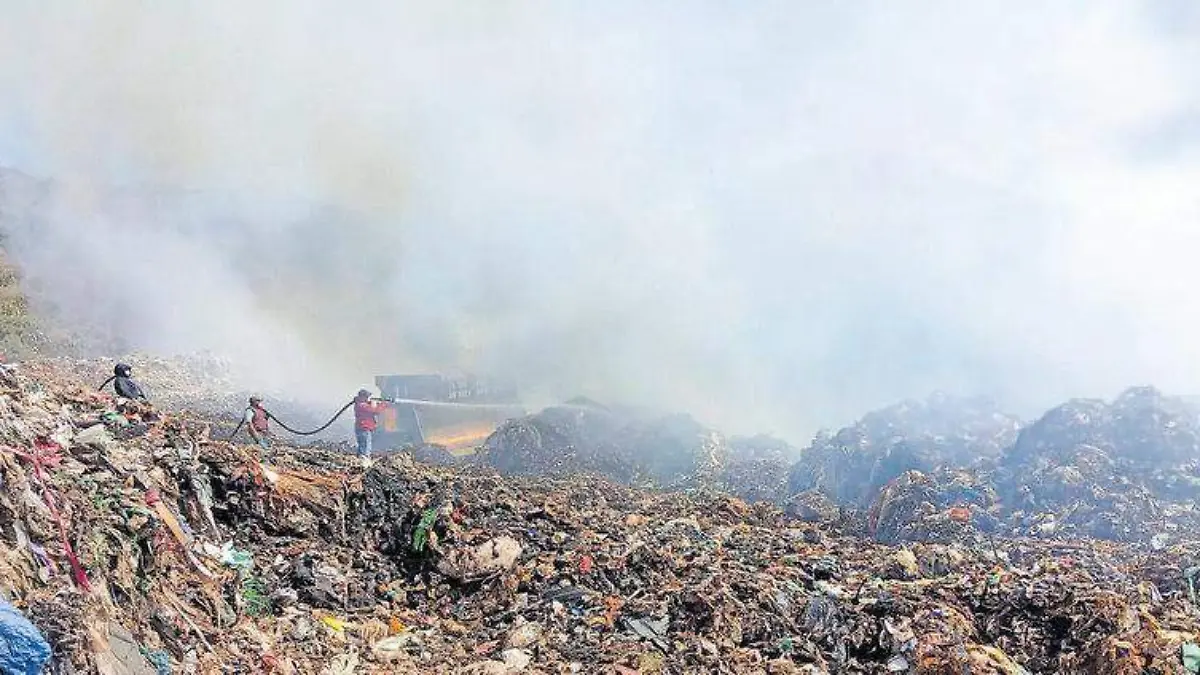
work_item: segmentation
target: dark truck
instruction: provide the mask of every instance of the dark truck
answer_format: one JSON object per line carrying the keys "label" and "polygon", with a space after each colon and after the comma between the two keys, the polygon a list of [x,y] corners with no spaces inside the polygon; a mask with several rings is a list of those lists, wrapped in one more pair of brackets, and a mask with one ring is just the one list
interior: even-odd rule
{"label": "dark truck", "polygon": [[410,445],[437,445],[457,454],[468,454],[481,444],[504,421],[525,415],[525,409],[520,405],[516,387],[511,383],[465,375],[456,376],[427,374],[423,375],[388,375],[375,377],[375,383],[383,398],[391,399],[380,416],[374,442],[378,449],[395,449]]}

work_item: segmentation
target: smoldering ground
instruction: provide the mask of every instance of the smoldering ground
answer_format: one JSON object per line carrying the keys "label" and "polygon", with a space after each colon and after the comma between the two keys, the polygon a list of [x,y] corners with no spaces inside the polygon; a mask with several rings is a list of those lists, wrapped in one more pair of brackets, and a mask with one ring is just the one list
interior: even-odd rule
{"label": "smoldering ground", "polygon": [[65,319],[139,350],[222,352],[238,361],[247,384],[336,399],[377,373],[455,367],[516,377],[531,395],[548,399],[576,394],[684,410],[732,431],[775,431],[799,440],[816,426],[845,420],[870,407],[937,389],[994,395],[1026,412],[1071,395],[1107,395],[1138,381],[1191,392],[1200,378],[1195,265],[1200,87],[1194,68],[1200,36],[1196,12],[1189,2],[1021,4],[1006,2],[837,5],[615,2],[603,4],[326,2],[44,2],[4,0],[0,38],[0,162],[56,185],[31,197],[6,184],[8,242],[46,304]]}

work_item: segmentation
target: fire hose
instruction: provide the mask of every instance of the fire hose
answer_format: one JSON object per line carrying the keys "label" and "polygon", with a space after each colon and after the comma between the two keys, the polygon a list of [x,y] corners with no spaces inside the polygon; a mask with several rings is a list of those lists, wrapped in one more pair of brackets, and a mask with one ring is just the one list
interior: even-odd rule
{"label": "fire hose", "polygon": [[354,404],[354,400],[350,400],[340,409],[323,425],[311,431],[300,431],[292,428],[279,419],[269,411],[265,411],[267,417],[275,422],[283,429],[293,434],[303,436],[315,435],[323,431],[329,427]]}
{"label": "fire hose", "polygon": [[[353,399],[348,402],[340,409],[323,425],[313,430],[307,431],[302,431],[294,429],[282,421],[268,410],[263,409],[267,417],[275,422],[283,429],[295,435],[304,436],[309,436],[317,434],[328,428],[348,410],[355,402]],[[239,432],[245,422],[244,416],[229,437],[231,440]],[[386,399],[374,399],[377,400],[388,400]]]}

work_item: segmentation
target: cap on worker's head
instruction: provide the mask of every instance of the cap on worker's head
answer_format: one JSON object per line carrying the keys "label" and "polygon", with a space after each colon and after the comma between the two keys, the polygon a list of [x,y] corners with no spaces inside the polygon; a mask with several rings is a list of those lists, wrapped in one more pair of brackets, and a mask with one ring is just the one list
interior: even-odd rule
{"label": "cap on worker's head", "polygon": [[369,391],[364,389],[360,389],[357,393],[356,398],[360,398],[369,397],[371,395]]}
{"label": "cap on worker's head", "polygon": [[131,371],[131,367],[127,364],[121,363],[117,363],[114,369],[114,375],[119,377],[127,374]]}

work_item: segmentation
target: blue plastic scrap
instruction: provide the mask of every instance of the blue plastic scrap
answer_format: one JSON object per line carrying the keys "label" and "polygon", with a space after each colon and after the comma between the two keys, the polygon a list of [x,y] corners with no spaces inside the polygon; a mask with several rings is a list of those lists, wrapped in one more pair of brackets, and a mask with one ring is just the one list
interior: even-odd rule
{"label": "blue plastic scrap", "polygon": [[143,647],[142,653],[155,669],[156,675],[171,675],[170,657],[165,651],[159,650],[148,650]]}
{"label": "blue plastic scrap", "polygon": [[32,624],[12,605],[0,598],[0,675],[40,675],[51,654],[51,648],[38,629]]}

